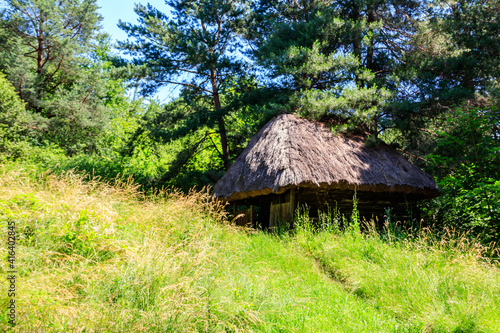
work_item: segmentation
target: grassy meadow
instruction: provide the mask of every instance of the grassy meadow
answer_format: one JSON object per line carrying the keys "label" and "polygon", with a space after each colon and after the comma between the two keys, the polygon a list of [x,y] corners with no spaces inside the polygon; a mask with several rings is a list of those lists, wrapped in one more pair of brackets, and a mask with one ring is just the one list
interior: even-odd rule
{"label": "grassy meadow", "polygon": [[[8,222],[15,223],[17,236],[16,250],[16,326],[9,325],[7,314],[9,282],[2,278],[0,331],[27,332],[355,332],[500,332],[500,270],[497,262],[487,258],[488,249],[453,233],[439,237],[424,231],[417,238],[402,237],[388,231],[381,235],[374,232],[360,233],[354,227],[345,232],[327,228],[315,233],[305,219],[294,233],[271,234],[233,226],[222,206],[212,203],[208,192],[183,193],[170,191],[144,196],[131,181],[117,181],[111,185],[70,172],[59,175],[34,171],[31,167],[13,163],[0,165],[0,224],[6,240]],[[5,240],[0,248],[2,276],[8,276],[7,246]]]}

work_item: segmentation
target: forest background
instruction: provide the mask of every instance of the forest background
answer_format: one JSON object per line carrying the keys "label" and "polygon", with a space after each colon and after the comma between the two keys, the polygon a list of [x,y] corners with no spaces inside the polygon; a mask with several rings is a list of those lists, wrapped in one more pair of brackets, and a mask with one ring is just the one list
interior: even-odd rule
{"label": "forest background", "polygon": [[[364,136],[367,145],[390,144],[412,161],[435,177],[442,192],[441,197],[422,204],[424,222],[438,228],[451,227],[464,231],[469,230],[486,243],[500,240],[500,13],[500,0],[464,1],[352,0],[348,1],[308,0],[269,1],[265,0],[173,0],[165,2],[171,12],[163,12],[151,5],[140,3],[135,6],[136,22],[120,22],[119,26],[129,37],[115,45],[103,30],[96,0],[6,0],[0,15],[0,159],[58,171],[77,169],[110,181],[131,176],[146,190],[174,186],[185,190],[215,184],[261,126],[279,113],[291,113],[328,123],[334,131]],[[150,98],[163,87],[178,87],[180,93],[164,104]]]}

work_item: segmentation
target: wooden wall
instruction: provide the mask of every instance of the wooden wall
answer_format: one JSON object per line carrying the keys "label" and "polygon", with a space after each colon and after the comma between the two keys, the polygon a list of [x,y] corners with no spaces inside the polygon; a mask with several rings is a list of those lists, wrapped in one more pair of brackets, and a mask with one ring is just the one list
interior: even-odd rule
{"label": "wooden wall", "polygon": [[[419,214],[415,198],[411,196],[400,193],[374,192],[370,192],[356,191],[357,203],[357,208],[360,214],[360,217],[369,220],[373,218],[379,220],[382,224],[388,210],[390,210],[392,219],[403,220],[410,220],[410,218],[418,218]],[[302,205],[307,204],[310,208],[310,213],[311,217],[318,217],[318,210],[325,211],[336,208],[347,217],[351,216],[353,209],[353,203],[354,191],[342,190],[322,190],[305,188],[296,192],[296,205]]]}
{"label": "wooden wall", "polygon": [[289,224],[292,222],[296,206],[295,203],[295,188],[287,191],[283,194],[275,198],[271,204],[270,208],[270,212],[269,227],[272,229],[276,228],[279,224],[288,228],[292,226]]}
{"label": "wooden wall", "polygon": [[296,208],[292,204],[292,202],[286,202],[284,203],[271,204],[270,209],[270,217],[269,224],[270,228],[275,228],[279,223],[286,222],[288,223],[293,220],[293,214]]}
{"label": "wooden wall", "polygon": [[[308,205],[311,218],[318,218],[318,211],[325,211],[337,209],[348,218],[352,215],[354,191],[344,190],[332,190],[308,188],[296,188],[279,195],[271,195],[242,200],[237,203],[238,205],[255,206],[251,213],[247,208],[240,211],[247,217],[238,220],[237,225],[249,225],[266,229],[274,229],[278,220],[291,222],[298,206]],[[392,219],[402,221],[412,218],[420,218],[415,198],[401,193],[369,192],[357,191],[358,210],[362,219],[378,219],[380,227],[383,224],[387,210],[390,209]]]}
{"label": "wooden wall", "polygon": [[254,223],[254,211],[253,206],[251,206],[247,209],[239,210],[236,211],[235,216],[236,217],[235,224],[239,226],[243,226],[252,227]]}

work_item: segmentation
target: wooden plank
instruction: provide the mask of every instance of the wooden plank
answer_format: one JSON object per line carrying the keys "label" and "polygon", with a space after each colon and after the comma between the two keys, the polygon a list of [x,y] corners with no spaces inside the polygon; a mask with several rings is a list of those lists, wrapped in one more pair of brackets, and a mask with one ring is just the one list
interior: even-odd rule
{"label": "wooden plank", "polygon": [[271,203],[270,208],[270,209],[269,228],[272,230],[274,229],[276,220],[277,218],[277,208],[278,204]]}
{"label": "wooden plank", "polygon": [[241,215],[243,216],[240,216],[236,219],[235,224],[239,226],[252,226],[253,224],[253,206],[250,207],[250,208],[242,210],[237,211],[235,215],[236,216]]}
{"label": "wooden plank", "polygon": [[291,202],[287,202],[283,203],[272,203],[270,209],[270,216],[269,227],[274,228],[279,224],[277,223],[284,224],[282,223],[290,224],[293,219],[294,207]]}

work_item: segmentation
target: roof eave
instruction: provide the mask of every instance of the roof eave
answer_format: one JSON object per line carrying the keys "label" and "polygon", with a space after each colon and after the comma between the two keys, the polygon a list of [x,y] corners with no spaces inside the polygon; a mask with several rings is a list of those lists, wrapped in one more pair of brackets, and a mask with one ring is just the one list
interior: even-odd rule
{"label": "roof eave", "polygon": [[329,189],[337,189],[368,192],[379,192],[398,193],[415,195],[419,200],[437,198],[440,194],[440,190],[437,188],[430,188],[426,187],[422,188],[405,185],[372,184],[364,184],[360,185],[350,184],[346,182],[337,182],[339,183],[327,184],[319,184],[319,185],[311,183],[293,184],[282,187],[275,191],[270,188],[265,188],[242,192],[233,192],[227,196],[220,194],[214,194],[218,199],[226,201],[233,201],[240,200],[273,194],[281,194],[292,188],[298,188]]}

